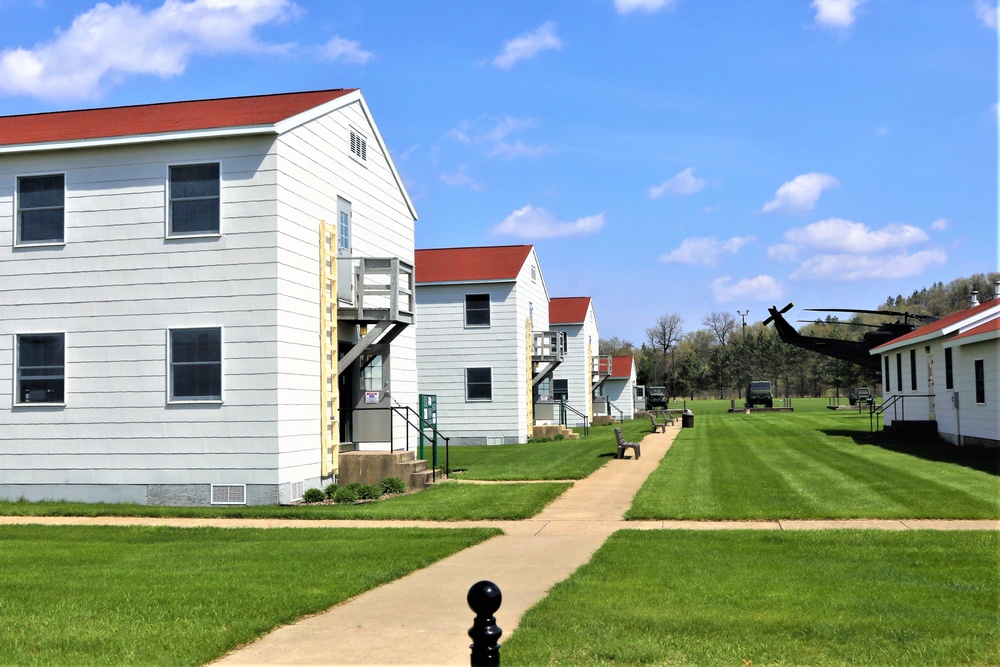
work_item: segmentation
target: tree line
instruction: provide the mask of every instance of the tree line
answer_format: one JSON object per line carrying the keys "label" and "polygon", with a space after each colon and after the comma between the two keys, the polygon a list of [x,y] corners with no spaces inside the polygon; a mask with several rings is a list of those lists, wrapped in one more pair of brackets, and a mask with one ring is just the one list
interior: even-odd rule
{"label": "tree line", "polygon": [[[685,333],[683,319],[675,314],[661,315],[653,325],[645,329],[646,339],[636,346],[633,342],[615,337],[600,340],[599,349],[601,355],[630,355],[635,358],[639,385],[664,386],[673,397],[730,398],[741,399],[750,380],[770,380],[775,396],[808,397],[836,395],[844,397],[852,386],[867,386],[877,394],[881,388],[880,372],[783,343],[773,326],[764,326],[761,321],[750,323],[730,312],[716,311],[704,316],[699,329]],[[972,290],[977,290],[980,302],[995,298],[994,289],[1000,273],[988,273],[954,280],[947,284],[937,283],[907,296],[890,296],[877,309],[941,317],[968,307]],[[830,315],[805,324],[798,329],[801,335],[860,341],[867,327],[887,321],[885,316],[860,313],[845,319]]]}

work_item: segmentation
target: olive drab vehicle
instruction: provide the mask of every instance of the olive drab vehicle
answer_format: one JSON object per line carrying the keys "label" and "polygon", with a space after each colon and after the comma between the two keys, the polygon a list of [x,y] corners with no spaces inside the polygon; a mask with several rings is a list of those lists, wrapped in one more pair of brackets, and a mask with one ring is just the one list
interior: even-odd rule
{"label": "olive drab vehicle", "polygon": [[646,394],[646,404],[647,410],[659,408],[664,409],[668,408],[668,400],[665,387],[648,387]]}

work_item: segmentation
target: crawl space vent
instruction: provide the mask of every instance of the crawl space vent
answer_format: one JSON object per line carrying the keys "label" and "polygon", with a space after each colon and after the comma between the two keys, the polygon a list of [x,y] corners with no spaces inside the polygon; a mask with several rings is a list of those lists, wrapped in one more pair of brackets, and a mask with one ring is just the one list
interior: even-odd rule
{"label": "crawl space vent", "polygon": [[291,501],[297,501],[302,500],[304,493],[304,481],[298,482],[291,482]]}
{"label": "crawl space vent", "polygon": [[219,504],[242,505],[246,505],[246,485],[240,484],[218,485],[213,484],[211,487],[211,504]]}

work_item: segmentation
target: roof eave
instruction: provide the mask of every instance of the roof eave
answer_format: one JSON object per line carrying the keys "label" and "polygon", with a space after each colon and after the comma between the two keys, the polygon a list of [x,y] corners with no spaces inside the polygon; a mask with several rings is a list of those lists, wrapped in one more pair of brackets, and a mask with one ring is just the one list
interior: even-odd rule
{"label": "roof eave", "polygon": [[6,145],[0,146],[0,154],[8,154],[110,147],[159,142],[182,141],[240,136],[278,134],[274,124],[234,127],[213,128],[185,131],[84,139],[78,140]]}
{"label": "roof eave", "polygon": [[444,281],[426,281],[428,282],[415,281],[415,285],[420,286],[449,286],[460,285],[510,283],[516,282],[516,278],[497,278],[495,279],[458,280]]}

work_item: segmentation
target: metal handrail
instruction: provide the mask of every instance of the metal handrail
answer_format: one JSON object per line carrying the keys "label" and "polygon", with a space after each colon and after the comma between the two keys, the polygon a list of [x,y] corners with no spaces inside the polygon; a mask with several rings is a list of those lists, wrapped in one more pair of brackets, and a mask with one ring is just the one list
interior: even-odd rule
{"label": "metal handrail", "polygon": [[870,410],[870,431],[874,432],[878,426],[878,418],[882,416],[884,426],[884,413],[889,407],[893,407],[893,411],[894,421],[896,421],[896,403],[900,404],[900,413],[899,421],[905,421],[905,398],[933,398],[934,394],[894,394],[890,400],[886,401],[876,406],[873,399]]}
{"label": "metal handrail", "polygon": [[569,410],[584,420],[584,437],[589,437],[589,420],[588,416],[576,409],[566,403],[565,399],[560,399],[560,424],[568,428],[566,411]]}
{"label": "metal handrail", "polygon": [[[410,428],[405,431],[405,451],[410,451],[410,429],[414,429],[421,433],[420,423],[430,429],[445,442],[446,470],[446,477],[450,475],[450,461],[449,438],[445,436],[434,426],[428,423],[420,416],[418,411],[407,405],[395,405],[395,406],[363,408],[364,410],[377,411],[390,411],[389,440],[390,452],[395,452],[395,442],[392,436],[394,429],[392,415],[399,414]],[[437,463],[437,446],[435,443],[432,448],[433,464]],[[408,416],[409,411],[416,415],[418,421],[415,425]],[[436,465],[432,465],[432,478],[436,483]],[[359,408],[354,408],[350,412],[357,412]]]}
{"label": "metal handrail", "polygon": [[[615,404],[609,399],[606,398],[606,405],[610,408],[612,407],[619,412],[619,417],[620,421],[624,421],[624,411]],[[611,416],[609,410],[609,416]]]}

